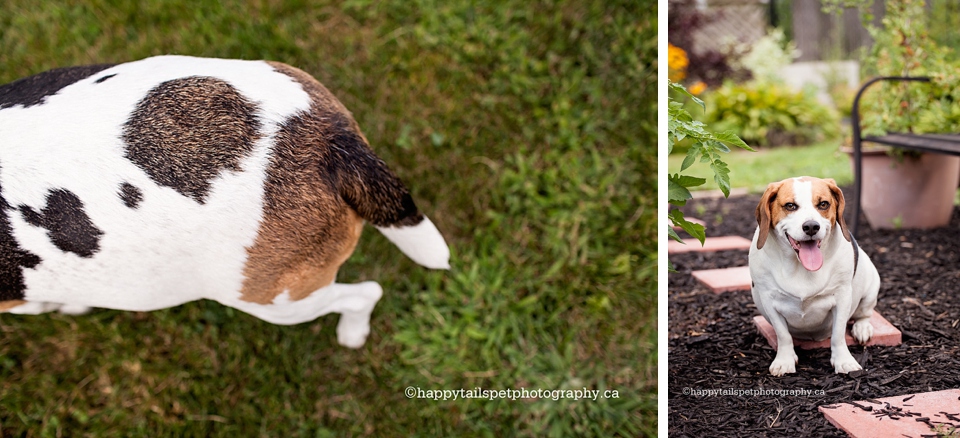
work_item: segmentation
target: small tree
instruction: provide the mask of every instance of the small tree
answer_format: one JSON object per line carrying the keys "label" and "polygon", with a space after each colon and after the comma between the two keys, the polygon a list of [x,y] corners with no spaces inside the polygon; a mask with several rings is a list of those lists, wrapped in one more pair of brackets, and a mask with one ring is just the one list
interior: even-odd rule
{"label": "small tree", "polygon": [[[688,140],[692,143],[681,166],[680,172],[668,176],[668,202],[677,207],[685,205],[692,195],[688,189],[706,184],[706,178],[681,174],[698,160],[704,164],[708,163],[714,174],[714,179],[725,197],[729,197],[730,187],[729,167],[721,158],[720,153],[729,153],[730,145],[751,151],[755,151],[750,147],[732,131],[713,133],[708,130],[702,122],[695,120],[684,108],[682,103],[675,101],[671,94],[669,98],[668,119],[668,154],[672,152],[674,146],[677,142]],[[703,226],[688,221],[679,209],[674,208],[667,213],[670,223],[668,230],[669,236],[678,241],[682,241],[672,226],[678,226],[703,244],[705,239],[705,230]],[[702,108],[706,109],[704,102],[690,93],[681,85],[669,81],[669,92],[687,96]]]}

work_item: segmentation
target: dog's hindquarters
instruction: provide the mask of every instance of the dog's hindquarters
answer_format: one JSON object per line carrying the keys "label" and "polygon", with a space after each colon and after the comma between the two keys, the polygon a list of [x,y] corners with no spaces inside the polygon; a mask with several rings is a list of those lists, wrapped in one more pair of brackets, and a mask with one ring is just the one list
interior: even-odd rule
{"label": "dog's hindquarters", "polygon": [[432,222],[419,212],[408,190],[402,183],[369,148],[363,138],[347,126],[339,126],[332,142],[332,153],[336,158],[331,161],[330,173],[336,175],[336,184],[343,199],[363,218],[370,222],[406,255],[420,265],[434,269],[449,269],[449,249],[444,239]]}
{"label": "dog's hindquarters", "polygon": [[369,316],[382,293],[377,283],[335,284],[336,271],[349,257],[358,241],[364,220],[371,222],[405,253],[420,264],[434,268],[447,268],[449,251],[442,237],[430,221],[420,214],[408,190],[373,152],[350,114],[325,87],[304,72],[282,64],[271,63],[275,70],[290,77],[310,95],[311,107],[284,121],[277,131],[264,186],[264,215],[255,244],[249,249],[243,290],[238,300],[221,301],[276,324],[293,324],[310,320],[327,313],[342,313],[337,338],[343,346],[359,347],[369,331]]}

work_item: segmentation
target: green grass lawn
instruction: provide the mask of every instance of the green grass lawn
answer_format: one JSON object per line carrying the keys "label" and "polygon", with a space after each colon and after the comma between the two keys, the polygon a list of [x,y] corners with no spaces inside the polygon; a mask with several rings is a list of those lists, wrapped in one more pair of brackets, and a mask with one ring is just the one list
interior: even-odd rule
{"label": "green grass lawn", "polygon": [[[0,313],[0,436],[568,436],[655,435],[657,359],[656,328],[656,4],[653,0],[564,2],[508,0],[491,5],[463,0],[349,1],[58,1],[8,0],[0,3],[0,84],[57,66],[128,61],[162,53],[281,61],[311,72],[351,109],[374,149],[406,181],[419,205],[445,235],[453,252],[450,272],[431,272],[409,261],[370,226],[338,278],[340,282],[380,281],[386,293],[374,311],[368,343],[356,352],[335,344],[336,314],[296,326],[275,326],[207,300],[147,314],[102,310],[78,317],[50,314],[28,317]],[[616,389],[618,398],[594,400],[409,400],[403,393],[408,386],[424,389]]]}
{"label": "green grass lawn", "polygon": [[[753,193],[762,193],[769,183],[796,176],[810,176],[835,179],[840,186],[853,183],[853,174],[849,156],[839,150],[840,140],[830,140],[808,146],[761,148],[754,152],[735,150],[721,158],[728,163],[730,170],[731,186],[746,188]],[[716,190],[719,186],[713,181],[710,169],[702,164],[695,164],[684,173],[708,178],[707,184],[697,189],[703,190]],[[684,154],[674,154],[669,157],[668,172],[677,173],[684,158]]]}

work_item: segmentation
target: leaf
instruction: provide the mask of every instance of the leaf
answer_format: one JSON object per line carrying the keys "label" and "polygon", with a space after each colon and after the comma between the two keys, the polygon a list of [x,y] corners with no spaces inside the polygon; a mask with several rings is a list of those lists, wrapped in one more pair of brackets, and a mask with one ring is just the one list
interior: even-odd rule
{"label": "leaf", "polygon": [[730,151],[729,147],[724,143],[720,141],[716,140],[710,140],[707,144],[713,149],[723,153],[729,153]]}
{"label": "leaf", "polygon": [[680,184],[672,177],[668,177],[668,202],[675,205],[684,205],[688,199],[693,197],[687,188]]}
{"label": "leaf", "polygon": [[702,185],[706,183],[706,179],[687,175],[674,174],[674,175],[670,177],[672,179],[678,184],[686,188],[696,187]]}
{"label": "leaf", "polygon": [[683,161],[681,165],[681,171],[685,170],[694,164],[701,148],[699,144],[696,144],[689,149],[686,156]]}
{"label": "leaf", "polygon": [[717,158],[710,164],[714,172],[714,180],[722,191],[725,197],[729,197],[730,189],[731,189],[730,184],[729,169],[725,162]]}
{"label": "leaf", "polygon": [[671,225],[668,225],[668,237],[678,242],[683,243],[683,241],[678,234]]}
{"label": "leaf", "polygon": [[[668,217],[672,223],[672,224],[680,227],[690,235],[698,240],[703,246],[705,239],[705,227],[702,225],[693,223],[686,220],[682,212],[677,209],[673,209],[668,213]],[[675,231],[673,234],[677,236],[676,240],[681,241]]]}
{"label": "leaf", "polygon": [[670,90],[680,93],[689,97],[705,111],[705,103],[687,90],[682,85],[671,82],[673,81],[668,81]]}

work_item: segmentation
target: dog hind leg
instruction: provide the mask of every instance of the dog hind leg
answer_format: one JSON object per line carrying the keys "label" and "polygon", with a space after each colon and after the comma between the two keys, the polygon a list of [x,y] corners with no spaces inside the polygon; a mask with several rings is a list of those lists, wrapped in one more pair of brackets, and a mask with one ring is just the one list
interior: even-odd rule
{"label": "dog hind leg", "polygon": [[370,330],[369,324],[372,311],[382,295],[382,287],[376,282],[369,281],[355,284],[333,283],[317,290],[300,300],[291,301],[286,293],[274,299],[272,304],[258,304],[238,300],[223,302],[223,304],[236,308],[271,323],[281,325],[290,325],[304,323],[330,313],[340,313],[341,317],[337,327],[337,340],[341,345],[351,348],[358,348],[363,345]]}
{"label": "dog hind leg", "polygon": [[[831,365],[834,366],[836,373],[845,374],[853,371],[860,370],[863,368],[850,353],[845,340],[846,320],[841,315],[842,310],[835,307],[833,310],[834,324],[831,339]],[[870,321],[867,321],[868,326]]]}
{"label": "dog hind leg", "polygon": [[861,344],[865,344],[873,336],[874,328],[870,320],[873,314],[876,303],[876,295],[871,300],[868,296],[861,300],[851,318],[854,322],[851,331],[854,338]]}

